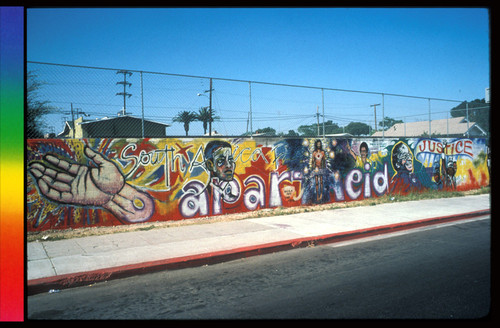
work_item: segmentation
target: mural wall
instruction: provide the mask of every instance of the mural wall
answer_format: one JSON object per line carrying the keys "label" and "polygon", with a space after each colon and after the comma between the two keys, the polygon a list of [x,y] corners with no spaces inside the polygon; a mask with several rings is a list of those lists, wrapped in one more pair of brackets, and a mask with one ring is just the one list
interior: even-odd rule
{"label": "mural wall", "polygon": [[489,172],[485,139],[445,139],[423,138],[379,139],[294,138],[286,139],[215,139],[163,138],[159,139],[48,139],[27,141],[27,231],[33,231],[115,225],[184,219],[258,210],[263,208],[284,207],[349,201],[378,197],[387,194],[403,194],[428,190],[467,190],[489,185]]}

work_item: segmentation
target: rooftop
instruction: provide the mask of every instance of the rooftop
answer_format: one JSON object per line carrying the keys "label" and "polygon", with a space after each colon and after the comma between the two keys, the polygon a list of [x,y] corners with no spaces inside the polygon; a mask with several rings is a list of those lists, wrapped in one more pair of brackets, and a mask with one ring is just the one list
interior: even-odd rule
{"label": "rooftop", "polygon": [[[486,132],[474,122],[467,123],[466,117],[454,117],[454,118],[435,120],[431,120],[431,128],[432,132],[431,135],[437,135],[466,136],[468,131],[471,136],[485,136]],[[429,135],[429,121],[418,121],[420,122],[398,123],[389,128],[385,131],[377,131],[372,136],[398,137],[403,136],[415,137],[425,135]]]}

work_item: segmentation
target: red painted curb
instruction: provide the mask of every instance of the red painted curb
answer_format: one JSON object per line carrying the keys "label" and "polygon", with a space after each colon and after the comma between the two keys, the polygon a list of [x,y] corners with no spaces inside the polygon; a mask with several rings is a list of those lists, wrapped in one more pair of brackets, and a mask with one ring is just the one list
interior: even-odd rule
{"label": "red painted curb", "polygon": [[127,277],[140,274],[156,272],[166,270],[172,270],[218,263],[248,257],[315,245],[321,245],[405,230],[436,224],[466,219],[489,214],[492,212],[488,209],[454,215],[430,218],[402,223],[386,225],[351,231],[318,236],[299,238],[277,242],[256,245],[221,251],[213,252],[162,260],[152,261],[84,272],[74,273],[30,280],[27,283],[27,294],[32,295],[48,291],[52,289],[56,290],[86,285],[98,282]]}

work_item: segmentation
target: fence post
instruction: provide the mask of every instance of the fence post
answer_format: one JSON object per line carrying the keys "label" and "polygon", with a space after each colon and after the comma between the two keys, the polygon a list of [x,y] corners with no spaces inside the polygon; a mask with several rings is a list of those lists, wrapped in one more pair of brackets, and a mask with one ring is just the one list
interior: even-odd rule
{"label": "fence post", "polygon": [[428,100],[428,108],[429,124],[429,138],[433,137],[432,136],[431,127],[431,101],[429,97]]}
{"label": "fence post", "polygon": [[447,126],[447,137],[449,137],[449,114],[447,111],[446,113],[447,119],[446,117],[447,122],[446,120]]}
{"label": "fence post", "polygon": [[468,103],[466,100],[466,112],[467,128],[467,137],[469,137],[469,116]]}
{"label": "fence post", "polygon": [[72,120],[73,130],[72,132],[73,136],[73,140],[75,137],[75,131],[76,127],[74,115],[73,108],[73,103],[71,103],[71,114]]}
{"label": "fence post", "polygon": [[385,115],[384,111],[385,109],[384,97],[384,93],[382,93],[382,129],[383,139],[385,139]]}
{"label": "fence post", "polygon": [[144,138],[145,137],[144,132],[144,108],[143,91],[143,73],[141,70],[140,74],[141,88],[141,101],[142,119],[142,138]]}
{"label": "fence post", "polygon": [[253,130],[252,119],[253,121],[252,112],[252,103],[251,86],[251,81],[249,81],[249,112],[250,120],[250,137],[253,138]]}
{"label": "fence post", "polygon": [[322,107],[323,123],[323,138],[325,138],[325,121],[324,104],[324,90],[323,88],[321,89],[322,93]]}
{"label": "fence post", "polygon": [[403,117],[404,123],[404,136],[406,139],[406,117]]}

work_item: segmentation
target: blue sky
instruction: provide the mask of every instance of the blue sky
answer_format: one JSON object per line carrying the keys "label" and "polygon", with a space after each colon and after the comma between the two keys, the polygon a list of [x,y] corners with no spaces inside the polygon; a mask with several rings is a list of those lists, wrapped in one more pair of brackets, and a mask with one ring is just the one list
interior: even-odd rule
{"label": "blue sky", "polygon": [[490,69],[489,11],[484,8],[214,8],[106,8],[35,8],[27,10],[27,61],[33,61],[99,67],[120,68],[135,70],[312,86],[339,89],[367,91],[459,100],[471,100],[485,97],[485,88],[489,87]]}

